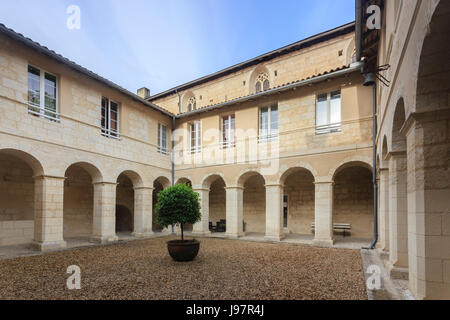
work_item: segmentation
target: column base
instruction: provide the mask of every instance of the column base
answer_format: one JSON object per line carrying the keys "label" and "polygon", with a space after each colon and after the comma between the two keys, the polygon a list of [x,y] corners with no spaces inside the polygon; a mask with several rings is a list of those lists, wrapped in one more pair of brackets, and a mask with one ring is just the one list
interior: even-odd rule
{"label": "column base", "polygon": [[388,265],[388,269],[389,277],[392,279],[405,280],[409,280],[409,271],[407,267],[400,267],[390,264]]}
{"label": "column base", "polygon": [[246,235],[244,234],[246,233],[236,233],[238,234],[230,233],[225,233],[225,237],[231,239],[238,239]]}
{"label": "column base", "polygon": [[314,246],[321,247],[333,247],[334,243],[334,239],[314,239],[312,242],[313,247]]}
{"label": "column base", "polygon": [[209,236],[211,235],[211,231],[194,231],[190,234],[192,234],[192,236]]}
{"label": "column base", "polygon": [[133,232],[132,235],[133,237],[138,238],[149,238],[155,235],[156,234],[152,231],[148,231],[150,232],[138,233]]}
{"label": "column base", "polygon": [[94,236],[90,238],[90,242],[101,244],[105,244],[117,242],[118,241],[118,237],[115,235],[113,236],[106,237],[98,236]]}
{"label": "column base", "polygon": [[44,252],[47,251],[53,251],[67,248],[67,244],[65,241],[61,240],[62,241],[46,242],[40,242],[34,241],[31,243],[31,247],[35,250]]}
{"label": "column base", "polygon": [[279,242],[285,238],[284,234],[279,236],[264,236],[264,240],[270,242]]}

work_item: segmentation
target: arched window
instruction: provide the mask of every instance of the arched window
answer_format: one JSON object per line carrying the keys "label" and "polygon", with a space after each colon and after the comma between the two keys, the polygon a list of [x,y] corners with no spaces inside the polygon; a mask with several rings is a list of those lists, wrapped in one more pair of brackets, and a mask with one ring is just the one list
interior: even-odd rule
{"label": "arched window", "polygon": [[269,77],[267,73],[260,73],[256,79],[255,88],[255,92],[258,93],[262,91],[262,90],[265,91],[269,89],[270,87]]}
{"label": "arched window", "polygon": [[191,111],[196,110],[196,99],[195,97],[191,97],[188,101],[187,110],[189,112]]}

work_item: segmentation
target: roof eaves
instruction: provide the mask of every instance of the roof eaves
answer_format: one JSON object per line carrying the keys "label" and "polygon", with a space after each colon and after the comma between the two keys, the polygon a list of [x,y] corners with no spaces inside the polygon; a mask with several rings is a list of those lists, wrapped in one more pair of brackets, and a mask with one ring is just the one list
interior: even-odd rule
{"label": "roof eaves", "polygon": [[265,91],[241,97],[235,98],[235,99],[208,106],[192,111],[178,114],[175,118],[182,118],[214,110],[223,107],[241,103],[254,99],[270,95],[291,89],[314,83],[323,81],[360,70],[363,66],[365,64],[361,62],[357,62],[350,65],[342,66],[338,68],[334,69],[300,80],[278,86]]}

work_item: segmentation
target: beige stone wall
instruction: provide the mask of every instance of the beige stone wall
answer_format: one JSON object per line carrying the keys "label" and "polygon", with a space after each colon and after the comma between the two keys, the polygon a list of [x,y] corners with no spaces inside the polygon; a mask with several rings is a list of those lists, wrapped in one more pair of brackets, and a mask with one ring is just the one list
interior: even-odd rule
{"label": "beige stone wall", "polygon": [[33,220],[34,214],[34,188],[33,171],[26,163],[8,155],[0,155],[0,221],[14,221]]}
{"label": "beige stone wall", "polygon": [[211,185],[209,196],[209,208],[210,220],[214,225],[222,219],[226,219],[226,199],[225,184],[222,179],[219,179],[214,182]]}
{"label": "beige stone wall", "polygon": [[63,234],[65,239],[76,237],[86,237],[92,235],[94,194],[91,176],[85,170],[78,166],[71,166],[66,173],[66,179],[64,182],[64,232]]}
{"label": "beige stone wall", "polygon": [[311,234],[311,224],[314,220],[315,202],[314,204],[315,194],[314,178],[310,173],[303,169],[302,171],[296,172],[290,175],[286,180],[284,188],[284,195],[288,195],[288,228],[289,232],[299,234]]}
{"label": "beige stone wall", "polygon": [[356,166],[343,169],[338,173],[334,181],[334,198],[333,223],[351,223],[351,236],[358,238],[367,238],[369,239],[373,237],[373,194],[372,175],[370,170],[363,167]]}
{"label": "beige stone wall", "polygon": [[184,91],[179,92],[180,97],[176,94],[154,100],[153,102],[174,113],[178,113],[178,103],[180,98],[182,103],[182,112],[186,112],[187,102],[186,96],[195,96],[197,103],[197,108],[199,108],[227,101],[253,93],[255,84],[253,80],[260,72],[264,72],[268,74],[272,88],[288,83],[304,79],[323,72],[346,65],[351,63],[354,50],[354,34],[350,33],[312,46],[304,49],[281,56],[261,64],[243,69],[231,74],[194,87]]}
{"label": "beige stone wall", "polygon": [[244,185],[243,202],[243,218],[245,225],[245,232],[247,233],[252,232],[265,233],[266,217],[266,196],[264,184],[265,184],[264,180],[261,176],[257,175],[249,178]]}

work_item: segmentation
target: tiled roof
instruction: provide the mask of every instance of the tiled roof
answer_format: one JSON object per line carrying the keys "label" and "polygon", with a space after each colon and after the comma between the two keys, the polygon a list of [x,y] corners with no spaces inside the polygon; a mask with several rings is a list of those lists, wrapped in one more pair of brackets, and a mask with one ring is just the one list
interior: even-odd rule
{"label": "tiled roof", "polygon": [[0,23],[0,32],[21,43],[39,52],[52,58],[81,73],[100,82],[105,85],[109,86],[111,88],[119,91],[132,99],[141,103],[168,116],[173,117],[174,115],[170,112],[144,99],[120,86],[105,78],[104,78],[90,70],[81,66],[65,57],[32,40],[13,30]]}
{"label": "tiled roof", "polygon": [[332,69],[304,78],[294,81],[286,83],[280,85],[261,92],[247,95],[235,98],[231,100],[224,101],[214,104],[204,106],[193,111],[181,113],[178,114],[177,117],[182,117],[199,113],[207,111],[221,107],[225,105],[231,105],[242,102],[247,101],[253,98],[257,98],[268,95],[288,89],[317,81],[321,81],[326,80],[320,78],[326,78],[327,75],[331,76],[336,75],[340,71],[344,72],[346,71],[350,72],[358,70],[362,67],[360,63],[353,65],[343,65],[339,67]]}

